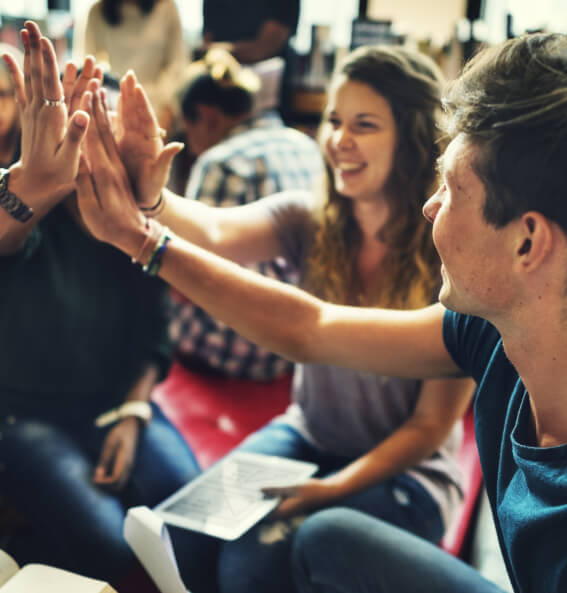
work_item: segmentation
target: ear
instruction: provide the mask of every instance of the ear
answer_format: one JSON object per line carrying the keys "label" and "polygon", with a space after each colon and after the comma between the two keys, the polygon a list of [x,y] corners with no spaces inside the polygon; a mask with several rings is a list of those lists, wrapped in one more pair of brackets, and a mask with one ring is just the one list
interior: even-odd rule
{"label": "ear", "polygon": [[518,229],[518,234],[516,240],[516,255],[521,266],[524,271],[534,271],[545,259],[551,251],[553,246],[554,236],[551,222],[543,215],[537,212],[530,211],[523,214],[519,222]]}

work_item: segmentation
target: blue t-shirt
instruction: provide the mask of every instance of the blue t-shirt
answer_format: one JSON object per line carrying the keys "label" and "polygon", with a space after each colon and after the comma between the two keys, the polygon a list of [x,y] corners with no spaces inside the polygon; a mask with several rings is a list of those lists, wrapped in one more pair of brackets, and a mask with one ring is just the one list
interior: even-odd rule
{"label": "blue t-shirt", "polygon": [[447,311],[444,318],[444,339],[446,347],[459,367],[474,378],[478,386],[475,404],[475,430],[486,488],[493,512],[499,539],[512,584],[516,593],[567,593],[567,445],[545,448],[534,446],[534,431],[528,394],[519,375],[506,356],[499,333],[490,323],[481,319]]}

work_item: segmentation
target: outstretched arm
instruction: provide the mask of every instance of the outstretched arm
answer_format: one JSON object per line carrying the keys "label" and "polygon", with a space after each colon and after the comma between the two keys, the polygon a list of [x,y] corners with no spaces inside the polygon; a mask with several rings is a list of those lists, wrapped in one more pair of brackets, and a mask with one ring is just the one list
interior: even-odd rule
{"label": "outstretched arm", "polygon": [[[327,304],[298,289],[258,275],[174,236],[162,251],[162,262],[158,273],[177,290],[246,337],[293,360],[323,362],[390,375],[418,378],[456,376],[459,371],[446,349],[442,337],[443,306],[438,305],[417,311],[394,311],[333,305]],[[144,263],[148,263],[151,254],[165,236],[164,229],[155,222],[152,233],[148,233],[147,221],[138,208],[124,168],[121,163],[111,132],[101,109],[97,91],[93,99],[94,125],[89,126],[87,146],[91,169],[90,174],[85,165],[81,167],[77,182],[79,207],[85,223],[96,237],[114,245]]]}
{"label": "outstretched arm", "polygon": [[63,87],[60,81],[54,49],[49,40],[42,36],[36,24],[28,21],[20,34],[25,51],[23,73],[9,53],[2,57],[9,69],[16,92],[22,126],[22,147],[20,160],[9,168],[8,190],[17,196],[22,203],[33,210],[32,216],[25,223],[15,219],[4,209],[0,208],[0,255],[7,255],[18,250],[39,220],[73,188],[78,166],[80,148],[88,123],[88,115],[81,108],[80,100],[75,103],[75,111],[70,118],[63,94]]}

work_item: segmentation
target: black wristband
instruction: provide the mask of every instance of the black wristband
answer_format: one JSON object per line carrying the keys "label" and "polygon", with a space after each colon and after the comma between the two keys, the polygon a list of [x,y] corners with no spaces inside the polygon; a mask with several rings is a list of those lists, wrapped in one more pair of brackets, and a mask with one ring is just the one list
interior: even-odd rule
{"label": "black wristband", "polygon": [[0,169],[0,207],[6,211],[11,216],[20,222],[24,223],[30,219],[33,214],[33,210],[20,200],[20,198],[8,190],[8,184],[10,171],[6,169]]}
{"label": "black wristband", "polygon": [[150,207],[144,207],[140,206],[140,211],[151,213],[156,211],[161,205],[163,201],[163,192],[160,192],[159,198],[156,204]]}

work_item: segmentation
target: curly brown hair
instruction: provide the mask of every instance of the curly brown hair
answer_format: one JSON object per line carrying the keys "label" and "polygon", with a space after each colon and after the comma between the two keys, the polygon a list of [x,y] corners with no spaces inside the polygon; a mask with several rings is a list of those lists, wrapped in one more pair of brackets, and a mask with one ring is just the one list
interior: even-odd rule
{"label": "curly brown hair", "polygon": [[436,182],[436,162],[441,152],[441,133],[438,123],[443,76],[434,61],[424,54],[395,46],[366,46],[353,51],[339,64],[334,76],[343,75],[352,80],[364,83],[387,100],[393,112],[398,136],[393,168],[386,184],[389,216],[377,237],[388,245],[388,251],[381,265],[381,279],[371,296],[364,295],[356,261],[363,236],[352,212],[352,201],[336,191],[331,170],[327,164],[325,188],[319,197],[318,228],[308,262],[307,288],[316,295],[332,302],[355,305],[374,305],[403,309],[420,307],[430,303],[435,289],[439,283],[439,260],[432,240],[430,227],[420,211]]}

